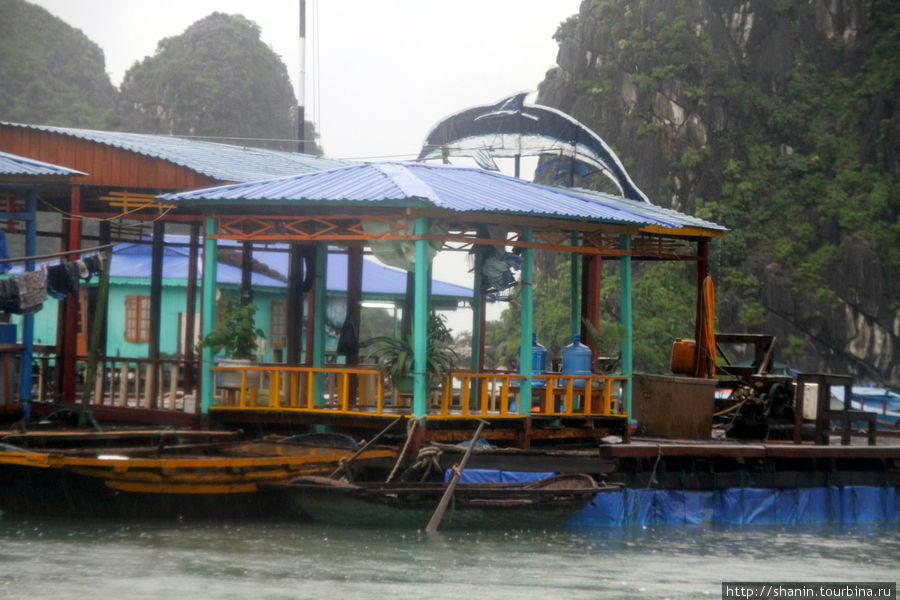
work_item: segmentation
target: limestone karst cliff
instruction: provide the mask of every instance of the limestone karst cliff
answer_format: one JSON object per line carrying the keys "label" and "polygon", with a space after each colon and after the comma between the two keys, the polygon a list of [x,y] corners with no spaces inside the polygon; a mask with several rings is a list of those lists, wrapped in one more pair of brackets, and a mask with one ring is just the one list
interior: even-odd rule
{"label": "limestone karst cliff", "polygon": [[864,0],[584,0],[578,13],[560,26],[558,64],[541,83],[538,101],[569,113],[599,133],[621,155],[633,177],[654,202],[718,221],[734,231],[713,248],[713,272],[719,288],[718,331],[772,332],[779,338],[778,357],[800,370],[854,373],[859,381],[900,386],[900,86],[900,5],[894,1]]}

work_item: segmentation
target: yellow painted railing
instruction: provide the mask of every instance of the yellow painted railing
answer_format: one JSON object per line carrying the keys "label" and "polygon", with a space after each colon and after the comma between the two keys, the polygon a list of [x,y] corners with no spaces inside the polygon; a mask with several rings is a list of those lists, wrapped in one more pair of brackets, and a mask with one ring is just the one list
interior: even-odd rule
{"label": "yellow painted railing", "polygon": [[[242,367],[214,367],[216,386],[212,410],[267,410],[379,415],[412,413],[412,396],[390,388],[378,371],[370,367],[291,367],[280,365],[261,365]],[[441,385],[429,394],[425,414],[431,418],[519,417],[520,386],[525,377],[514,373],[456,371],[444,378]],[[619,398],[624,376],[547,374],[533,377],[531,412],[532,416],[624,416]]]}

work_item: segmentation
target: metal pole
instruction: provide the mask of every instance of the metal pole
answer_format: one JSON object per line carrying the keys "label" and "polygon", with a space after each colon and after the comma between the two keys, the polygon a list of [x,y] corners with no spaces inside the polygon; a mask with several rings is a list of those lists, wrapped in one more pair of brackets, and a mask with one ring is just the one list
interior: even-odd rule
{"label": "metal pole", "polygon": [[305,112],[305,54],[306,32],[306,0],[299,0],[299,67],[298,92],[298,152],[302,153],[306,153]]}

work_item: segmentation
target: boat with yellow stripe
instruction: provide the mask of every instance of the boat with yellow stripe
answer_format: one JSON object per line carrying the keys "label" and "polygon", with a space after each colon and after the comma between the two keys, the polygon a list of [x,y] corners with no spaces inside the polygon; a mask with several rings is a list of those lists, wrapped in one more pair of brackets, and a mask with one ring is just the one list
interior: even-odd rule
{"label": "boat with yellow stripe", "polygon": [[78,516],[113,516],[192,517],[263,516],[272,514],[271,495],[262,489],[263,484],[290,480],[299,476],[328,475],[353,455],[353,469],[360,470],[372,464],[390,464],[397,452],[385,447],[357,448],[351,440],[318,436],[272,437],[248,441],[210,432],[123,432],[117,435],[84,432],[57,434],[33,433],[8,435],[0,439],[0,510],[11,513],[36,513]]}

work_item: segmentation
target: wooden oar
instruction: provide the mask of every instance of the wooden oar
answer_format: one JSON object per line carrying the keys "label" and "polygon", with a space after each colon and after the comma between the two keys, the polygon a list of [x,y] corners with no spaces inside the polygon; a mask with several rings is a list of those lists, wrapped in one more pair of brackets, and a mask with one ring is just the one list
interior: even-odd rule
{"label": "wooden oar", "polygon": [[441,521],[458,482],[464,470],[473,449],[483,429],[489,422],[479,419],[479,423],[478,427],[464,455],[459,464],[453,467],[453,474],[441,499],[425,530],[426,533],[432,533],[436,532]]}
{"label": "wooden oar", "polygon": [[334,479],[346,466],[349,463],[354,460],[391,429],[395,425],[399,422],[404,419],[404,415],[399,416],[376,435],[372,439],[368,441],[346,460],[339,464],[339,465],[329,476],[330,479]]}

